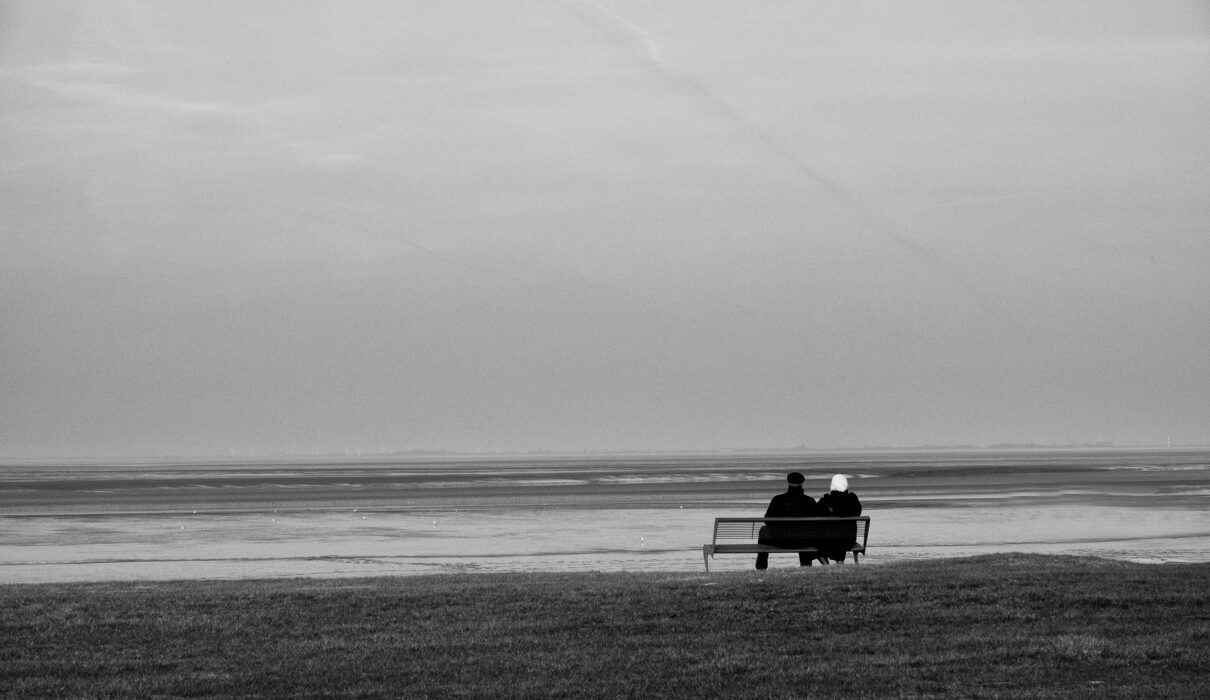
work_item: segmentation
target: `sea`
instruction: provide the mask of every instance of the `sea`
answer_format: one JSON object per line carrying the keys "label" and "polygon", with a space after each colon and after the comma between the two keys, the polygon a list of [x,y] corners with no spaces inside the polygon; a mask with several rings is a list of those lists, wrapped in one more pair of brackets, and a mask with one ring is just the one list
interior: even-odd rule
{"label": "sea", "polygon": [[[871,520],[867,552],[859,566],[1009,552],[1085,555],[1148,563],[1210,561],[1210,448],[1147,449],[978,449],[483,456],[426,455],[260,459],[173,459],[126,461],[11,461],[0,464],[0,583],[383,576],[530,571],[557,572],[666,572],[707,574],[703,546],[710,542],[715,517],[761,516],[771,496],[785,490],[787,472],[803,472],[807,494],[819,498],[835,473],[845,474]],[[711,558],[709,572],[752,570],[754,556],[733,554]],[[769,568],[798,567],[796,554],[772,555]]]}

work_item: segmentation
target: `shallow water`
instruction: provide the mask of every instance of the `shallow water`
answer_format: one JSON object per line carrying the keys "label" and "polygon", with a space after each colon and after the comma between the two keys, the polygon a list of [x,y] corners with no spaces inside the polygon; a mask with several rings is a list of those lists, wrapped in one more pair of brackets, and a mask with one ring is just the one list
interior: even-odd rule
{"label": "shallow water", "polygon": [[[1210,454],[1201,450],[1105,451],[695,455],[651,457],[385,460],[94,464],[9,464],[0,468],[0,582],[386,575],[465,571],[703,571],[702,545],[709,541],[714,517],[762,515],[768,498],[784,488],[784,473],[796,469],[808,475],[807,492],[820,496],[834,472],[846,473],[872,519],[866,566],[898,560],[1012,551],[1095,555],[1149,562],[1210,560]],[[751,555],[723,555],[710,561],[711,572],[751,569]],[[771,567],[795,567],[795,555],[772,556]]]}

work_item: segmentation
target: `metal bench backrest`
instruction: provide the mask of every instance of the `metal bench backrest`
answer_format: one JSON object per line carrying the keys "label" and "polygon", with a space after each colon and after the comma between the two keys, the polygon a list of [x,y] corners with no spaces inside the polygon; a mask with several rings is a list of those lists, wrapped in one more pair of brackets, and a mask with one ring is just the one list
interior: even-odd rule
{"label": "metal bench backrest", "polygon": [[805,539],[818,541],[856,538],[864,550],[868,534],[869,516],[849,517],[795,518],[715,518],[714,543],[719,544],[730,542],[755,542],[759,537],[761,528],[765,526],[780,539]]}

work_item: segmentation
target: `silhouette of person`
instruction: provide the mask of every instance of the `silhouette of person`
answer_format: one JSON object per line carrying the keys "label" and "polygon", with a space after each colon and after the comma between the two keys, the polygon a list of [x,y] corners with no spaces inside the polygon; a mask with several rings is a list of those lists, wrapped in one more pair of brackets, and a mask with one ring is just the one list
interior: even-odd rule
{"label": "silhouette of person", "polygon": [[[815,500],[804,493],[802,485],[805,479],[800,472],[792,472],[787,475],[787,492],[774,496],[771,500],[764,517],[810,517],[818,514]],[[779,528],[776,523],[771,523],[764,527],[758,540],[763,544],[791,548],[809,545],[809,540],[786,538],[783,528]],[[759,552],[756,559],[755,568],[759,570],[767,569],[769,552]],[[812,562],[811,554],[798,552],[800,566],[810,566]]]}
{"label": "silhouette of person", "polygon": [[[837,474],[831,479],[830,492],[823,495],[818,502],[819,515],[844,517],[861,515],[862,509],[861,503],[856,494],[848,490],[847,478],[841,474]],[[825,557],[838,562],[843,562],[850,548],[856,541],[857,523],[843,523],[837,537],[818,544]],[[821,561],[826,563],[826,559],[821,556]]]}

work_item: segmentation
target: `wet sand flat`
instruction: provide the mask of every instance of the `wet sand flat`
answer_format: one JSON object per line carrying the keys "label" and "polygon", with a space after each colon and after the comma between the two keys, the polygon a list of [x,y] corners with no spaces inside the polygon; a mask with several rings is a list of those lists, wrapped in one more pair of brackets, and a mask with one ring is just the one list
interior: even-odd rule
{"label": "wet sand flat", "polygon": [[[645,456],[214,461],[72,464],[10,464],[0,467],[0,582],[410,574],[448,571],[573,570],[679,571],[702,568],[701,545],[709,540],[713,517],[762,514],[769,497],[784,489],[784,473],[795,469],[807,475],[806,491],[819,497],[834,472],[846,473],[872,519],[867,563],[1007,551],[1089,554],[1143,561],[1210,561],[1210,452],[1193,450],[1019,451],[717,454]],[[711,570],[749,569],[749,557],[735,555],[713,559]],[[789,556],[771,558],[773,567],[794,565]]]}

